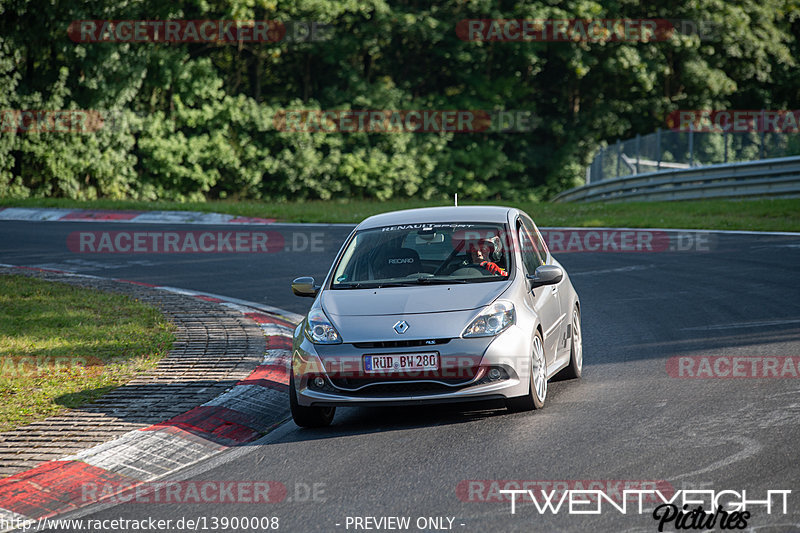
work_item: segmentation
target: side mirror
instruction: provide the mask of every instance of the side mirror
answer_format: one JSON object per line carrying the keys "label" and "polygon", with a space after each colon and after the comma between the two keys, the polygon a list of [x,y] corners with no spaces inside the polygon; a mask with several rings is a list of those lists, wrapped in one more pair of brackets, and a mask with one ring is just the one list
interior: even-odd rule
{"label": "side mirror", "polygon": [[558,284],[563,278],[563,271],[560,267],[552,265],[542,265],[537,268],[534,275],[527,275],[532,290],[542,286]]}
{"label": "side mirror", "polygon": [[303,297],[316,297],[321,287],[315,285],[315,281],[313,277],[300,277],[293,280],[291,287],[294,294]]}

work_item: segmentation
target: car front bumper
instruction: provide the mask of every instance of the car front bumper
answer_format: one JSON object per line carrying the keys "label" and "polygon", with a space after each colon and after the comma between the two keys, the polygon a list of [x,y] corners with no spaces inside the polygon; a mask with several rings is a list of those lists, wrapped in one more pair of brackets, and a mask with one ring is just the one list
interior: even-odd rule
{"label": "car front bumper", "polygon": [[[531,339],[521,328],[513,325],[496,337],[436,339],[436,343],[415,346],[385,347],[366,346],[362,344],[315,345],[304,336],[300,327],[296,332],[293,350],[292,371],[298,403],[302,406],[403,405],[499,400],[526,395],[529,390]],[[439,354],[440,370],[436,372],[401,375],[366,375],[363,371],[363,355],[393,355],[431,352]],[[490,379],[490,369],[498,369],[501,378]],[[320,386],[314,383],[315,378],[321,378],[325,385]]]}

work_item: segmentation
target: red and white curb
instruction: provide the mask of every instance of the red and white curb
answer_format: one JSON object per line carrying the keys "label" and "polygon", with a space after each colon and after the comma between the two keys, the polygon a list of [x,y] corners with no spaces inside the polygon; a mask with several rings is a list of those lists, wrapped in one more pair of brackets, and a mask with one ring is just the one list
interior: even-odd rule
{"label": "red and white curb", "polygon": [[[201,298],[236,310],[260,324],[266,338],[266,351],[261,364],[246,378],[221,395],[185,413],[151,426],[129,432],[115,439],[58,460],[43,463],[27,471],[0,480],[0,524],[16,524],[56,516],[97,502],[97,497],[88,502],[83,493],[87,486],[113,487],[102,495],[106,499],[204,460],[232,447],[254,441],[286,420],[289,415],[287,396],[292,334],[299,315],[259,304],[206,293],[149,285],[154,288]],[[86,278],[98,278],[69,272],[23,267],[14,268],[51,272]],[[16,526],[2,530],[12,531]]]}
{"label": "red and white curb", "polygon": [[26,208],[9,207],[0,209],[0,220],[17,221],[101,222],[117,222],[163,224],[232,224],[263,225],[275,223],[275,219],[268,218],[248,217],[216,213],[206,213],[186,211],[126,211],[104,210],[90,210],[59,208]]}

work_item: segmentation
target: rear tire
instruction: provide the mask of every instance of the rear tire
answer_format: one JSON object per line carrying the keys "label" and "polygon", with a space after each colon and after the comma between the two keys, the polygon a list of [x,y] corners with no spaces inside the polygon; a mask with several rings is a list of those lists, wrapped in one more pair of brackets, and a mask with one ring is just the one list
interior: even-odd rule
{"label": "rear tire", "polygon": [[546,359],[544,353],[542,335],[538,332],[534,338],[531,362],[531,370],[529,374],[529,390],[527,395],[506,400],[508,410],[512,412],[520,412],[543,408],[546,399],[547,389],[547,376]]}
{"label": "rear tire", "polygon": [[297,400],[297,395],[294,382],[294,377],[292,372],[289,381],[289,387],[290,407],[292,418],[297,426],[311,428],[325,427],[330,425],[335,415],[335,407],[312,407],[300,406]]}
{"label": "rear tire", "polygon": [[583,350],[582,352],[582,334],[579,308],[576,305],[573,310],[572,317],[570,362],[558,375],[559,378],[568,379],[580,378],[582,374]]}

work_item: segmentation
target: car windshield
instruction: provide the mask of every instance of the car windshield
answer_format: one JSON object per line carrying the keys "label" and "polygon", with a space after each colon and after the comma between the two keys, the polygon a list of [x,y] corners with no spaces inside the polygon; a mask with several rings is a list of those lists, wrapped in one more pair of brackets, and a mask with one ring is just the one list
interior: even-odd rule
{"label": "car windshield", "polygon": [[513,265],[507,241],[508,233],[504,225],[481,223],[422,223],[383,227],[359,231],[350,242],[337,265],[331,288],[336,289],[352,289],[425,284],[455,284],[505,281],[509,279]]}

